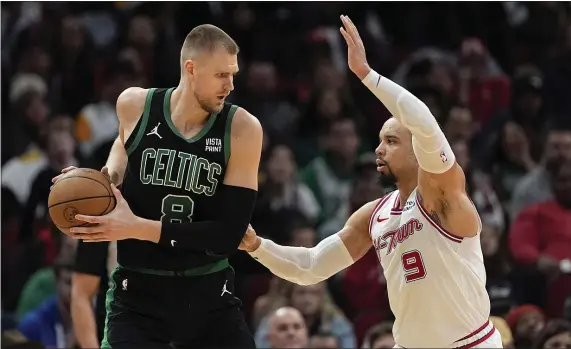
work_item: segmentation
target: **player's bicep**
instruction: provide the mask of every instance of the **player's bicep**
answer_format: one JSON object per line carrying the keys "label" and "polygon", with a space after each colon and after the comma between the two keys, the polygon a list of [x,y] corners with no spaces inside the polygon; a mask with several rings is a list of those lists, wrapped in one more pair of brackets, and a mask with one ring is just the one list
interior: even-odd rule
{"label": "player's bicep", "polygon": [[369,233],[369,221],[373,211],[378,201],[374,201],[366,204],[350,216],[344,227],[338,234],[354,261],[358,260],[365,255],[372,245],[372,242]]}
{"label": "player's bicep", "polygon": [[258,173],[262,148],[263,134],[262,128],[258,120],[241,108],[237,110],[232,122],[231,133],[231,148],[230,155],[224,181],[224,185],[242,187],[258,191]]}
{"label": "player's bicep", "polygon": [[120,94],[117,100],[116,107],[116,111],[119,123],[119,136],[124,144],[135,128],[138,121],[144,111],[148,90],[137,87],[130,87]]}

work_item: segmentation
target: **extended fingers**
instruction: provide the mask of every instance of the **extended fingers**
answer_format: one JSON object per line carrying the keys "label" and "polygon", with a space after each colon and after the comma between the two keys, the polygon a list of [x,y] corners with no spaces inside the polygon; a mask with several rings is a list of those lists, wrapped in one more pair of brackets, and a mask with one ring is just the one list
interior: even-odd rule
{"label": "extended fingers", "polygon": [[340,31],[342,35],[345,39],[347,43],[348,46],[354,46],[355,44],[353,40],[350,35],[346,32],[345,28],[342,28],[341,26]]}
{"label": "extended fingers", "polygon": [[53,178],[52,179],[52,183],[54,183],[64,174],[76,168],[75,166],[69,166],[61,170],[61,174]]}
{"label": "extended fingers", "polygon": [[349,26],[349,32],[351,35],[351,36],[357,45],[358,44],[362,42],[358,30],[352,21],[348,16],[345,16]]}
{"label": "extended fingers", "polygon": [[110,241],[106,234],[102,233],[98,233],[94,234],[82,234],[84,235],[78,234],[74,235],[74,238],[80,239],[84,242],[97,242]]}
{"label": "extended fingers", "polygon": [[101,224],[102,223],[107,223],[107,218],[103,216],[92,216],[77,214],[75,217],[76,220],[84,221],[84,222]]}

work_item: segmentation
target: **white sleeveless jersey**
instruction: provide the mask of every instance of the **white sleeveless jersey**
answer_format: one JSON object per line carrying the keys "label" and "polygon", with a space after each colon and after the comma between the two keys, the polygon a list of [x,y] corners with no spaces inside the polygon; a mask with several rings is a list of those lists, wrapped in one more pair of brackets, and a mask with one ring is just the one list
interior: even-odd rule
{"label": "white sleeveless jersey", "polygon": [[369,229],[374,247],[384,270],[388,291],[390,306],[395,318],[393,332],[397,345],[407,348],[427,348],[474,347],[493,339],[492,335],[500,336],[489,321],[490,303],[489,297],[485,288],[486,276],[480,244],[479,234],[472,238],[463,238],[446,231],[434,222],[420,203],[415,189],[401,211],[400,206],[399,192],[395,191],[381,198],[370,219]]}

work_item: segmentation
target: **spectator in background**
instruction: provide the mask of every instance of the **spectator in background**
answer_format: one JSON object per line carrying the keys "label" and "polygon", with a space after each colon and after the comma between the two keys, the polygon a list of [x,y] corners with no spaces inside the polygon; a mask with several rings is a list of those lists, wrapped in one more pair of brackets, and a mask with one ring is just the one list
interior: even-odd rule
{"label": "spectator in background", "polygon": [[393,322],[384,322],[370,328],[365,336],[365,339],[362,346],[362,349],[376,349],[393,348],[395,344],[394,338],[392,332]]}
{"label": "spectator in background", "polygon": [[328,129],[330,124],[340,119],[354,114],[351,103],[347,95],[343,93],[342,89],[330,84],[327,84],[315,89],[312,96],[307,105],[306,110],[298,125],[296,144],[296,158],[302,167],[319,155],[323,147],[322,141],[323,135],[319,133]]}
{"label": "spectator in background", "polygon": [[510,121],[504,125],[498,138],[495,147],[495,151],[491,165],[491,170],[495,183],[494,187],[502,202],[507,204],[510,200],[514,189],[518,181],[531,171],[536,168],[537,164],[531,156],[530,147],[529,142],[522,128],[514,122]]}
{"label": "spectator in background", "polygon": [[553,198],[553,194],[549,178],[565,159],[571,159],[571,127],[561,122],[554,122],[550,126],[547,132],[543,156],[540,166],[523,177],[517,184],[513,192],[510,209],[510,215],[513,222],[522,209],[533,204],[549,200]]}
{"label": "spectator in background", "polygon": [[12,191],[16,196],[21,204],[24,205],[28,198],[32,181],[38,173],[47,163],[47,159],[43,151],[43,142],[41,138],[41,130],[45,125],[48,117],[49,109],[46,103],[45,96],[35,91],[29,91],[24,93],[15,101],[12,115],[14,119],[14,129],[10,131],[10,136],[8,140],[15,147],[13,155],[16,156],[4,164],[2,168],[2,185]]}
{"label": "spectator in background", "polygon": [[[303,316],[308,330],[309,337],[323,331],[329,331],[335,334],[339,339],[341,348],[355,348],[356,342],[352,327],[341,311],[331,300],[331,298],[327,291],[325,282],[308,286],[295,285],[287,291],[291,291],[286,296],[287,305],[291,306],[299,310]],[[264,348],[268,347],[266,340],[268,329],[268,319],[262,320],[256,332],[256,342],[258,346]]]}
{"label": "spectator in background", "polygon": [[99,101],[84,106],[81,110],[75,121],[75,133],[82,156],[87,159],[100,147],[105,144],[114,141],[117,136],[118,120],[116,113],[115,103],[119,95],[127,88],[135,85],[136,76],[134,68],[127,62],[117,62],[108,69]]}
{"label": "spectator in background", "polygon": [[490,147],[494,139],[501,133],[502,129],[506,123],[512,121],[519,125],[529,140],[530,148],[530,154],[534,160],[538,160],[541,156],[542,144],[541,133],[537,130],[543,130],[545,125],[548,120],[545,114],[546,109],[543,99],[543,79],[538,69],[532,66],[521,66],[515,74],[512,89],[513,97],[509,108],[501,110],[488,120],[482,127],[482,131],[479,136],[476,145],[485,149]]}
{"label": "spectator in background", "polygon": [[360,156],[355,167],[354,174],[355,177],[352,184],[351,193],[348,201],[344,203],[333,217],[324,222],[318,229],[319,241],[341,230],[352,213],[360,207],[371,201],[375,200],[384,194],[386,189],[381,187],[378,182],[379,175],[376,169],[376,155],[371,153],[367,153]]}
{"label": "spectator in background", "polygon": [[80,109],[91,101],[94,92],[95,80],[95,66],[94,59],[96,56],[94,50],[93,43],[90,36],[79,19],[72,16],[67,16],[62,21],[60,25],[61,31],[59,46],[57,49],[55,58],[57,70],[59,73],[55,80],[56,90],[58,95],[54,96],[62,105],[64,111],[72,115],[77,115]]}
{"label": "spectator in background", "polygon": [[297,209],[306,218],[312,222],[316,222],[320,212],[320,207],[312,191],[303,183],[298,182],[297,169],[294,157],[290,148],[284,144],[276,144],[267,150],[267,160],[264,165],[266,174],[265,182],[261,184],[260,193],[258,197],[258,206],[266,206],[271,211],[278,211],[282,209]]}
{"label": "spectator in background", "polygon": [[284,306],[288,303],[287,298],[291,291],[293,284],[276,276],[272,276],[267,294],[262,295],[256,299],[253,312],[252,321],[253,328],[257,328],[262,320],[273,310]]}
{"label": "spectator in background", "polygon": [[28,340],[42,342],[46,347],[53,348],[61,348],[61,349],[74,347],[76,343],[72,327],[72,322],[70,312],[71,265],[69,263],[54,265],[56,277],[57,294],[46,301],[39,307],[26,315],[20,322],[18,329]]}
{"label": "spectator in background", "polygon": [[10,84],[9,99],[4,100],[4,105],[9,106],[5,108],[8,112],[2,114],[2,137],[10,147],[2,147],[2,164],[4,164],[14,156],[18,156],[31,150],[39,145],[39,130],[47,118],[48,110],[45,99],[48,89],[44,80],[36,74],[18,74]]}
{"label": "spectator in background", "polygon": [[[20,320],[26,315],[38,307],[57,292],[57,283],[56,276],[57,270],[52,266],[48,266],[39,269],[29,277],[26,283],[23,287],[19,300],[16,315],[17,319]],[[58,255],[54,263],[57,265],[65,264],[73,260],[76,253],[77,245],[77,240],[66,236],[61,238],[58,250]]]}
{"label": "spectator in background", "polygon": [[473,114],[475,122],[483,126],[491,116],[497,112],[508,107],[510,99],[510,82],[508,78],[502,74],[494,74],[493,67],[493,60],[488,50],[480,40],[476,38],[467,38],[462,41],[458,59],[460,102],[468,105]]}
{"label": "spectator in background", "polygon": [[286,99],[280,89],[278,73],[276,67],[273,63],[266,61],[254,61],[247,67],[246,88],[237,91],[236,96],[232,96],[233,99],[239,100],[239,104],[258,117],[266,132],[274,137],[282,139],[291,139],[294,135],[299,116],[299,112],[295,106]]}
{"label": "spectator in background", "polygon": [[504,349],[515,349],[512,333],[510,328],[506,321],[501,317],[494,316],[490,316],[490,321],[494,326],[501,336],[502,340],[502,345]]}
{"label": "spectator in background", "polygon": [[564,320],[556,319],[548,322],[543,329],[538,335],[532,349],[566,349],[571,348],[571,322]]}
{"label": "spectator in background", "polygon": [[360,140],[357,131],[355,121],[348,118],[343,118],[331,122],[328,127],[324,132],[323,139],[323,144],[324,154],[310,162],[302,171],[301,175],[301,179],[311,190],[317,199],[321,207],[320,221],[334,218],[338,211],[349,199],[351,184],[353,177],[353,170],[356,163],[359,144]]}
{"label": "spectator in background", "polygon": [[307,347],[308,341],[308,335],[306,326],[302,315],[297,309],[290,307],[282,307],[273,312],[272,314],[268,319],[268,324],[267,341],[263,341],[269,345],[263,347],[274,349],[291,348],[303,348]]}
{"label": "spectator in background", "polygon": [[317,242],[317,235],[315,230],[311,224],[306,220],[300,217],[294,224],[291,234],[290,242],[289,246],[307,247],[310,248],[315,246]]}
{"label": "spectator in background", "polygon": [[528,207],[521,212],[513,223],[510,233],[510,245],[512,253],[519,264],[535,266],[547,281],[548,295],[546,301],[547,315],[556,317],[562,316],[563,306],[566,298],[571,292],[571,274],[559,267],[562,260],[571,260],[571,160],[566,160],[551,179],[551,185],[556,199]]}
{"label": "spectator in background", "polygon": [[523,305],[516,308],[512,309],[506,317],[506,321],[510,328],[514,337],[514,344],[517,349],[531,349],[534,341],[545,325],[545,316],[541,309],[532,305]]}
{"label": "spectator in background", "polygon": [[444,125],[444,132],[450,143],[454,143],[456,141],[464,141],[469,143],[472,139],[473,136],[478,130],[477,124],[473,123],[472,114],[468,108],[460,105],[453,105],[449,112]]}
{"label": "spectator in background", "polygon": [[516,291],[514,287],[512,276],[512,269],[509,258],[509,250],[507,244],[507,239],[502,238],[502,230],[493,221],[489,222],[483,219],[482,232],[481,230],[480,239],[486,272],[486,286],[491,302],[491,315],[503,317],[516,303]]}
{"label": "spectator in background", "polygon": [[505,224],[504,210],[498,197],[492,186],[489,176],[484,173],[480,170],[478,170],[472,159],[467,141],[463,140],[458,140],[450,144],[453,150],[457,161],[464,171],[466,180],[466,189],[482,218],[490,222],[501,231],[503,231]]}
{"label": "spectator in background", "polygon": [[322,349],[342,349],[339,344],[337,337],[332,333],[326,332],[316,334],[309,339],[309,348]]}
{"label": "spectator in background", "polygon": [[47,150],[48,164],[41,170],[33,181],[31,187],[31,191],[25,207],[22,218],[20,238],[24,240],[36,237],[36,233],[45,228],[50,227],[47,208],[52,178],[60,174],[61,169],[70,166],[79,166],[79,161],[75,156],[76,146],[72,131],[72,119],[64,115],[58,115],[51,119],[48,129],[47,142]]}

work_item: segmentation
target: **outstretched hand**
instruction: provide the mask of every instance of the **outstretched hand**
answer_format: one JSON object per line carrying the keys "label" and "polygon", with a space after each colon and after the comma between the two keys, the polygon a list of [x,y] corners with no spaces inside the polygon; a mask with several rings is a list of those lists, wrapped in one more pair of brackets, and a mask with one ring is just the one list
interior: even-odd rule
{"label": "outstretched hand", "polygon": [[138,217],[134,215],[127,202],[122,196],[119,190],[112,183],[111,187],[116,200],[116,206],[114,210],[108,214],[101,216],[89,216],[79,214],[75,216],[76,220],[90,223],[95,225],[88,227],[74,227],[70,229],[71,236],[77,239],[81,239],[85,242],[115,241],[127,239],[136,238]]}
{"label": "outstretched hand", "polygon": [[248,252],[252,252],[256,250],[259,246],[261,242],[252,226],[248,224],[248,228],[239,246],[239,249]]}
{"label": "outstretched hand", "polygon": [[343,26],[339,29],[346,42],[348,49],[348,63],[350,70],[362,80],[366,77],[370,70],[370,68],[368,64],[364,45],[357,29],[349,17],[345,15],[340,16]]}

